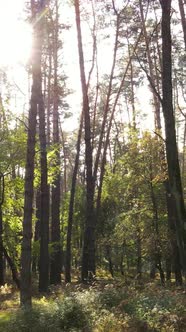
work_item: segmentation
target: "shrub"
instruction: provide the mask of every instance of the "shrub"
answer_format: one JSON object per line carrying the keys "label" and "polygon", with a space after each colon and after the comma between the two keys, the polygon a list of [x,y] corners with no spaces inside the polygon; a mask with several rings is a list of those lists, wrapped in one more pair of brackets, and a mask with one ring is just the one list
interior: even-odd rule
{"label": "shrub", "polygon": [[50,332],[60,332],[60,330],[53,319],[53,315],[52,310],[50,311],[43,307],[35,307],[35,308],[27,310],[21,310],[17,311],[15,315],[11,318],[9,323],[7,326],[7,332],[9,331],[20,332],[45,332],[43,331]]}
{"label": "shrub", "polygon": [[64,332],[68,331],[72,332],[79,331],[84,331],[88,332],[90,323],[89,320],[89,316],[80,303],[76,299],[71,297],[66,298],[61,300],[56,303],[52,302],[53,303],[40,303],[36,305],[31,309],[27,310],[18,310],[12,317],[7,325],[7,329],[4,329],[3,332],[7,332],[11,331],[18,332]]}
{"label": "shrub", "polygon": [[88,313],[84,308],[77,300],[75,297],[67,297],[62,301],[58,302],[58,309],[56,312],[56,320],[58,321],[60,329],[63,331],[84,331],[88,332],[89,330],[90,322],[90,318]]}
{"label": "shrub", "polygon": [[104,290],[101,294],[100,292],[99,300],[100,304],[107,309],[118,308],[125,312],[130,314],[131,313],[133,312],[133,304],[128,293],[124,289],[120,288],[117,289],[109,287],[110,288],[104,289]]}

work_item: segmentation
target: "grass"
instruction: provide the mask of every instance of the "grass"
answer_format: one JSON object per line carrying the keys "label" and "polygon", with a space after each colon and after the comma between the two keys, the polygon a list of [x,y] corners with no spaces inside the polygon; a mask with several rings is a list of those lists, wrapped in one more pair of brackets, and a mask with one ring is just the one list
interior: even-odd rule
{"label": "grass", "polygon": [[118,281],[111,280],[109,281],[104,280],[96,282],[91,286],[74,283],[51,288],[49,293],[44,297],[37,293],[33,298],[33,309],[26,311],[19,310],[19,294],[13,289],[7,285],[0,290],[0,332],[58,332],[62,331],[67,332],[113,332],[132,331],[136,332],[149,331],[165,331],[169,332],[180,331],[186,331],[186,294],[184,288],[168,287],[170,288],[163,288],[154,283],[150,283],[144,286],[125,285]]}

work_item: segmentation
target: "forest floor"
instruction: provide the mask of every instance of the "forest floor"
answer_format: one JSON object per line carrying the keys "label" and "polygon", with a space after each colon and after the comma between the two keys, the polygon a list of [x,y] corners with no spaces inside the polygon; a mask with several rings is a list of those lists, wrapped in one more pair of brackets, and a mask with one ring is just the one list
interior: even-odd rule
{"label": "forest floor", "polygon": [[129,331],[133,332],[152,331],[186,331],[186,291],[185,287],[176,287],[173,282],[170,286],[162,287],[157,279],[152,283],[144,281],[139,284],[133,279],[127,283],[119,278],[113,279],[109,279],[105,277],[97,280],[91,285],[84,285],[75,280],[70,284],[63,283],[59,286],[52,286],[48,294],[42,295],[38,293],[36,283],[33,288],[33,310],[23,311],[19,310],[19,292],[14,289],[12,285],[6,285],[0,289],[0,332],[58,332],[62,331],[67,332],[116,332]]}

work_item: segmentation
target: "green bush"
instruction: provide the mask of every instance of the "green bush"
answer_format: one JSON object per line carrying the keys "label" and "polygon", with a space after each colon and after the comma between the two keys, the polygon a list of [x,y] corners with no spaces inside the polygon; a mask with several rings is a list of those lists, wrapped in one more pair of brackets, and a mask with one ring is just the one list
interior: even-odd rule
{"label": "green bush", "polygon": [[54,300],[43,298],[34,300],[33,309],[29,310],[19,310],[11,314],[12,317],[9,319],[10,315],[2,315],[0,322],[0,332],[62,332],[116,332],[131,330],[136,332],[139,325],[143,331],[167,331],[171,332],[180,331],[185,331],[185,291],[175,292],[167,290],[157,289],[156,291],[147,289],[142,292],[133,288],[118,287],[108,284],[105,288],[97,289],[93,287],[85,290],[80,287],[73,292],[64,295]]}
{"label": "green bush", "polygon": [[88,313],[82,305],[83,304],[79,303],[75,297],[67,297],[62,301],[58,302],[58,309],[56,312],[56,321],[58,321],[59,326],[62,331],[89,331],[90,323],[90,318]]}
{"label": "green bush", "polygon": [[121,289],[107,288],[109,289],[105,289],[101,294],[100,292],[99,300],[100,304],[105,308],[109,310],[113,309],[111,308],[119,309],[119,310],[128,314],[133,314],[134,310],[135,312],[135,307],[133,301],[132,302],[129,295],[126,291],[126,290]]}
{"label": "green bush", "polygon": [[58,321],[55,320],[57,308],[55,304],[53,303],[49,303],[45,302],[48,304],[43,304],[43,303],[35,305],[34,305],[32,309],[26,310],[19,310],[14,314],[13,315],[8,324],[7,328],[7,332],[9,331],[20,332],[59,332],[61,331],[58,325]]}
{"label": "green bush", "polygon": [[12,331],[17,332],[59,332],[63,331],[64,332],[68,331],[73,332],[77,331],[81,332],[85,330],[87,332],[89,331],[90,319],[88,313],[83,307],[74,297],[69,297],[62,299],[56,303],[50,303],[40,304],[34,305],[33,309],[27,310],[18,310],[12,317],[7,325],[7,328],[4,328],[3,332],[8,332]]}

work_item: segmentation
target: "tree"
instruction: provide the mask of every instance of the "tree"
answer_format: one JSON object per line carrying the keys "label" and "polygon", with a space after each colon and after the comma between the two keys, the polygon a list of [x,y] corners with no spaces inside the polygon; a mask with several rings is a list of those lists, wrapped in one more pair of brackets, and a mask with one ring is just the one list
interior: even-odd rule
{"label": "tree", "polygon": [[21,252],[21,283],[20,296],[21,306],[25,307],[30,307],[32,303],[31,286],[31,251],[32,229],[32,217],[33,195],[34,166],[35,148],[36,122],[36,118],[38,107],[40,104],[40,87],[41,83],[40,76],[41,56],[42,50],[42,33],[43,17],[41,14],[43,10],[45,5],[45,1],[41,0],[36,4],[39,6],[36,6],[35,1],[31,0],[32,20],[34,20],[39,17],[34,25],[33,30],[33,41],[32,70],[32,86],[28,125],[27,148],[26,156],[25,177],[24,211],[23,224],[23,236]]}
{"label": "tree", "polygon": [[66,252],[65,271],[65,281],[67,282],[71,282],[71,249],[72,229],[73,223],[74,203],[75,197],[76,183],[78,170],[79,162],[80,149],[82,132],[83,122],[83,114],[82,112],[81,116],[78,134],[77,145],[76,152],[75,163],[73,171],[71,187],[70,198],[69,207],[68,218],[67,235]]}
{"label": "tree", "polygon": [[172,196],[176,218],[175,228],[178,248],[179,248],[180,258],[183,270],[186,271],[186,257],[185,246],[186,242],[185,227],[184,228],[186,217],[183,195],[179,163],[178,154],[178,150],[176,141],[175,122],[174,114],[173,110],[172,91],[172,70],[171,47],[171,33],[170,29],[171,9],[171,0],[165,1],[160,1],[162,9],[162,77],[162,89],[163,95],[162,106],[165,123],[166,149],[166,153],[168,169],[168,173],[170,186],[170,191]]}
{"label": "tree", "polygon": [[41,169],[40,188],[40,205],[41,203],[40,210],[40,251],[39,272],[39,289],[41,292],[45,292],[48,290],[49,278],[49,253],[48,249],[49,239],[49,195],[48,178],[47,155],[46,137],[45,126],[45,109],[43,97],[42,92],[42,81],[41,66],[39,76],[40,81],[40,90],[38,91],[39,97],[39,106],[38,104],[39,112],[39,127],[40,149],[40,165]]}
{"label": "tree", "polygon": [[92,155],[91,132],[90,121],[89,102],[87,88],[84,65],[84,58],[82,42],[81,26],[80,11],[79,4],[79,0],[74,1],[76,18],[77,36],[78,43],[79,61],[81,80],[81,84],[83,100],[83,113],[84,117],[85,137],[85,154],[86,176],[86,218],[85,227],[83,248],[82,261],[82,280],[88,279],[89,273],[91,278],[95,273],[95,228],[94,205],[94,183],[92,171]]}
{"label": "tree", "polygon": [[56,152],[55,154],[53,166],[56,168],[56,172],[53,185],[52,186],[52,192],[51,221],[51,241],[53,250],[52,253],[50,271],[50,284],[59,284],[61,281],[61,255],[60,232],[60,201],[61,197],[60,192],[60,162],[59,131],[59,114],[58,109],[59,99],[59,95],[58,88],[59,90],[58,79],[58,56],[59,31],[59,4],[57,0],[55,2],[55,20],[53,23],[53,51],[54,73],[53,98],[53,140],[54,148]]}

